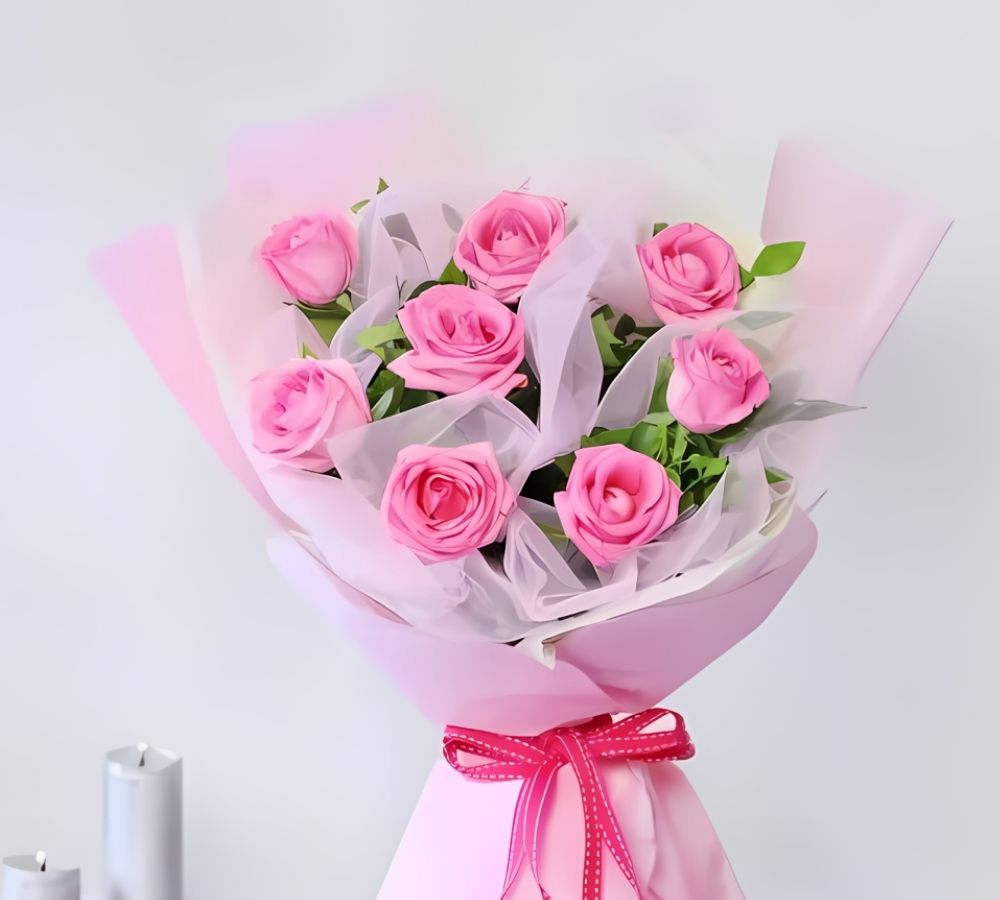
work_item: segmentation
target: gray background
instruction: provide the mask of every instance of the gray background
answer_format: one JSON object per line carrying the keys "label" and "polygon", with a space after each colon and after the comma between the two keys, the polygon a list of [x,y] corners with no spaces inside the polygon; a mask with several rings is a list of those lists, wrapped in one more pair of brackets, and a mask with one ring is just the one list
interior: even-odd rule
{"label": "gray background", "polygon": [[48,849],[57,862],[83,861],[91,886],[98,861],[100,756],[105,749],[139,739],[182,750],[187,768],[189,892],[194,900],[372,899],[437,747],[438,733],[271,571],[262,550],[266,524],[190,426],[85,270],[86,252],[147,220],[176,216],[209,195],[225,138],[241,124],[310,115],[401,86],[429,89],[499,158],[542,147],[553,153],[617,149],[623,123],[646,116],[722,143],[740,159],[734,203],[759,208],[772,147],[785,132],[816,137],[857,168],[925,198],[958,220],[868,374],[862,399],[871,407],[841,446],[818,518],[819,555],[770,622],[672,699],[692,720],[701,754],[687,766],[751,898],[986,900],[1000,895],[997,813],[997,480],[998,191],[1000,78],[994,4],[903,0],[738,2],[333,2],[329,0],[0,2],[0,376],[2,387],[0,462],[0,854]]}

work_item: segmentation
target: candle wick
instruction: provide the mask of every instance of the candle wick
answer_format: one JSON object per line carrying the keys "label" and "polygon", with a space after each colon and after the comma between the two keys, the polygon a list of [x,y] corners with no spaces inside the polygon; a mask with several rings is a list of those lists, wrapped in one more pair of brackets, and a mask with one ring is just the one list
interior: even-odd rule
{"label": "candle wick", "polygon": [[44,851],[38,851],[35,858],[39,866],[39,871],[44,873],[47,869],[47,857]]}
{"label": "candle wick", "polygon": [[138,767],[145,767],[146,763],[146,753],[148,749],[148,744],[142,743],[137,746],[140,752],[140,757],[138,763]]}

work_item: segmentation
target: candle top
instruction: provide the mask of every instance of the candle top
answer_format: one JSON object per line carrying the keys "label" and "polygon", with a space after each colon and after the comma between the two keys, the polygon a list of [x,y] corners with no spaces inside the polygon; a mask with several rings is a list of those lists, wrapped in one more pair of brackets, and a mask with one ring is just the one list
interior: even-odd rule
{"label": "candle top", "polygon": [[35,854],[16,855],[3,858],[2,863],[5,869],[34,874],[41,878],[49,878],[55,880],[60,880],[65,877],[78,877],[80,869],[56,869],[51,867],[44,852],[40,851]]}
{"label": "candle top", "polygon": [[155,747],[145,743],[140,743],[116,749],[109,752],[106,758],[110,765],[134,775],[147,774],[151,775],[172,767],[180,762],[180,756],[171,751]]}

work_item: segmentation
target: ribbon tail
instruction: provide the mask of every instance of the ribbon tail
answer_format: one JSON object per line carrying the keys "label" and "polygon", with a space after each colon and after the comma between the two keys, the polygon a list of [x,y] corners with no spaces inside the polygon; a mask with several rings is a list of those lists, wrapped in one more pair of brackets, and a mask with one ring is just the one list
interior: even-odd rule
{"label": "ribbon tail", "polygon": [[503,888],[499,900],[506,900],[513,886],[524,859],[525,853],[525,847],[524,836],[526,824],[525,811],[528,805],[528,799],[537,776],[533,774],[528,780],[524,781],[518,795],[512,826],[508,855],[508,861]]}
{"label": "ribbon tail", "polygon": [[553,761],[544,765],[539,771],[535,779],[534,791],[531,830],[525,836],[528,840],[528,845],[524,848],[529,858],[533,878],[544,900],[551,900],[550,896],[542,884],[539,871],[539,834],[541,827],[548,795],[560,767],[559,763]]}

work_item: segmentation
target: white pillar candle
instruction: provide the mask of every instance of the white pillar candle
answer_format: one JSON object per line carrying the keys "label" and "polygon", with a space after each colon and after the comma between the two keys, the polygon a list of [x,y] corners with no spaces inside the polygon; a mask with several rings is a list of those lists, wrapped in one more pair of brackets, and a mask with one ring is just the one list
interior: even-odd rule
{"label": "white pillar candle", "polygon": [[144,745],[135,745],[107,753],[104,782],[104,900],[182,900],[183,886],[182,841],[182,760],[177,754]]}
{"label": "white pillar candle", "polygon": [[80,900],[80,869],[63,870],[55,869],[48,865],[44,851],[34,855],[10,856],[2,860],[2,879],[0,879],[0,900]]}

